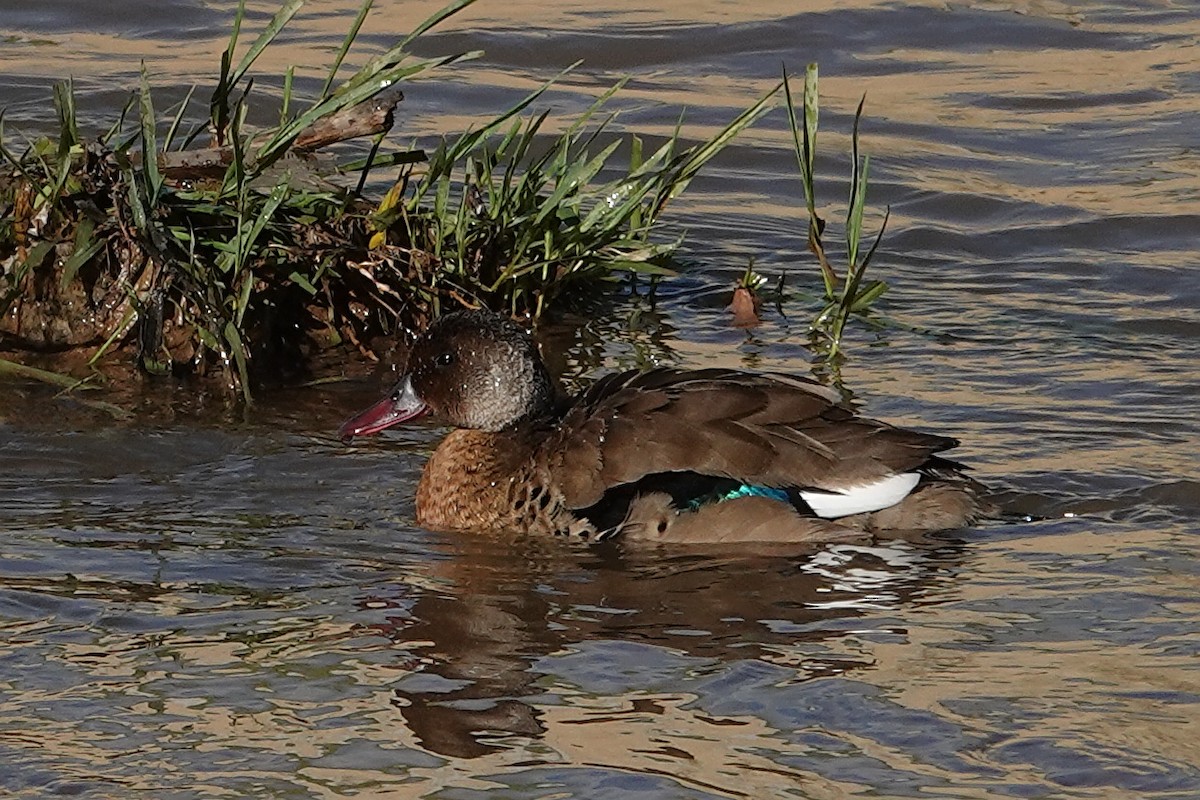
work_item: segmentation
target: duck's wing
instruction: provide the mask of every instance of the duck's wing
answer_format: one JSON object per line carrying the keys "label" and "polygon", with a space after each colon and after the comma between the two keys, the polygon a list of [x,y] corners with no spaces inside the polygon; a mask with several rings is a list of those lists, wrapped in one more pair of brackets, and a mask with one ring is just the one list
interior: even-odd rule
{"label": "duck's wing", "polygon": [[907,430],[855,415],[833,390],[806,379],[778,374],[755,374],[719,369],[688,371],[662,368],[643,373],[629,372],[608,376],[592,386],[566,411],[538,451],[539,464],[553,476],[569,508],[586,508],[600,501],[608,490],[660,473],[683,472],[733,479],[754,485],[835,492],[871,484],[920,468],[932,455],[957,445],[955,439]]}

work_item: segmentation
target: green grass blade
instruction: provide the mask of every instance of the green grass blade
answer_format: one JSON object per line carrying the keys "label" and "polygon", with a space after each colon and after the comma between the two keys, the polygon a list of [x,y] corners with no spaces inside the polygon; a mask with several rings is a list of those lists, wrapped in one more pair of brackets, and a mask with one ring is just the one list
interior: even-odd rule
{"label": "green grass blade", "polygon": [[100,136],[100,142],[102,145],[109,146],[111,142],[118,133],[124,129],[125,123],[129,113],[137,99],[137,95],[131,93],[125,104],[119,113],[117,119],[113,124],[105,133]]}
{"label": "green grass blade", "polygon": [[818,71],[816,63],[807,65],[804,84],[803,106],[804,114],[803,125],[798,118],[785,67],[784,74],[784,87],[794,151],[798,162],[808,215],[807,237],[809,248],[817,258],[821,272],[826,300],[832,301],[836,295],[838,278],[827,258],[822,239],[825,223],[816,210],[814,166],[815,162],[815,145],[819,116]]}
{"label": "green grass blade", "polygon": [[356,39],[361,29],[363,23],[373,4],[373,0],[363,0],[357,16],[346,35],[330,69],[328,75],[319,95],[323,99],[328,97],[330,89],[343,62],[353,43]]}
{"label": "green grass blade", "polygon": [[589,161],[571,168],[559,181],[553,192],[546,200],[533,220],[534,224],[539,224],[545,220],[547,216],[558,211],[560,205],[566,196],[579,190],[583,186],[590,182],[603,167],[611,155],[621,143],[618,139],[612,143]]}
{"label": "green grass blade", "polygon": [[818,67],[816,63],[811,63],[806,67],[804,90],[804,137],[806,144],[805,151],[808,171],[810,175],[814,173],[814,167],[816,140],[819,120],[818,81]]}
{"label": "green grass blade", "polygon": [[883,281],[877,279],[866,284],[857,294],[851,306],[851,311],[855,313],[859,313],[867,310],[874,302],[877,299],[887,291],[888,285]]}
{"label": "green grass blade", "polygon": [[[241,59],[236,67],[229,76],[228,84],[231,89],[237,85],[265,49],[277,36],[294,16],[306,0],[286,0]],[[237,34],[236,28],[227,51],[231,57]],[[239,19],[240,19],[244,1],[239,3]]]}
{"label": "green grass blade", "polygon": [[325,116],[368,99],[378,93],[381,84],[392,84],[428,70],[479,56],[478,50],[427,60],[407,67],[395,67],[388,72],[378,75],[378,83],[362,84],[348,91],[339,90],[330,97],[316,104],[279,129],[257,152],[255,174],[260,174],[286,152],[295,138],[312,123]]}
{"label": "green grass blade", "polygon": [[315,296],[318,290],[308,278],[293,270],[289,275],[289,279],[294,283],[300,287],[311,296]]}
{"label": "green grass blade", "polygon": [[401,152],[387,153],[381,156],[377,155],[373,158],[364,157],[347,162],[338,166],[339,171],[346,173],[362,170],[369,164],[375,169],[380,169],[395,166],[421,163],[429,160],[427,154],[421,150],[410,150]]}
{"label": "green grass blade", "polygon": [[377,89],[389,82],[388,75],[393,72],[402,61],[408,57],[407,47],[412,41],[452,15],[472,4],[475,0],[457,0],[436,12],[419,25],[400,42],[388,50],[370,59],[361,69],[334,92],[334,97],[359,89],[366,85]]}
{"label": "green grass blade", "polygon": [[862,268],[865,269],[871,261],[881,241],[890,217],[890,205],[885,210],[885,215],[875,239],[872,245],[862,260]]}
{"label": "green grass blade", "polygon": [[60,279],[60,285],[64,290],[73,281],[80,267],[98,253],[104,246],[105,242],[101,239],[94,238],[95,223],[88,217],[82,216],[76,226],[73,249],[71,254],[64,262]]}
{"label": "green grass blade", "polygon": [[289,115],[293,93],[295,65],[288,67],[285,73],[282,91],[282,99],[280,111],[280,126],[286,124]]}
{"label": "green grass blade", "polygon": [[245,402],[248,406],[252,403],[247,356],[247,351],[237,327],[231,320],[223,327],[222,336],[234,361],[239,385]]}
{"label": "green grass blade", "polygon": [[[792,134],[794,152],[801,175],[801,180],[810,219],[815,215],[815,197],[812,154],[813,143],[807,133],[807,125],[801,126],[797,118],[796,107],[791,91],[789,78],[785,67],[783,74],[785,97],[790,129]],[[805,92],[805,100],[808,92],[808,82],[806,79]],[[815,90],[815,74],[812,82]]]}
{"label": "green grass blade", "polygon": [[[245,0],[239,0],[232,24],[230,37],[225,50],[221,54],[218,78],[210,100],[210,121],[217,144],[223,144],[230,117],[229,100],[234,87],[231,78],[232,63],[241,26],[245,13]],[[188,143],[197,135],[198,130],[188,137]]]}
{"label": "green grass blade", "polygon": [[869,157],[863,157],[861,165],[857,165],[854,171],[852,187],[846,221],[847,261],[847,270],[849,274],[859,271],[858,256],[859,246],[861,238],[869,165]]}
{"label": "green grass blade", "polygon": [[43,383],[64,388],[71,388],[79,384],[79,380],[69,375],[54,372],[25,365],[5,359],[0,358],[0,376],[13,376],[37,381]]}
{"label": "green grass blade", "polygon": [[68,161],[72,149],[79,145],[80,141],[75,108],[73,82],[69,79],[55,83],[53,89],[54,106],[58,117],[59,136],[58,151],[59,161]]}
{"label": "green grass blade", "polygon": [[243,327],[244,318],[250,303],[251,295],[255,282],[254,269],[244,265],[237,278],[241,281],[241,288],[234,301],[233,318],[232,322],[240,331]]}
{"label": "green grass blade", "polygon": [[[224,52],[228,63],[231,67],[236,47],[240,34],[241,25],[245,17],[245,0],[238,0],[238,5],[232,23],[230,36],[226,48]],[[228,75],[228,69],[222,75],[222,79]]]}
{"label": "green grass blade", "polygon": [[[254,220],[244,234],[239,234],[239,253],[237,262],[240,269],[249,263],[255,247],[264,230],[271,221],[275,213],[290,192],[290,173],[285,175],[282,179],[273,189]],[[236,316],[239,327],[245,310],[245,301],[243,300],[238,307]]]}
{"label": "green grass blade", "polygon": [[[852,132],[852,169],[846,227],[847,252],[848,256],[847,269],[852,273],[858,269],[858,254],[866,192],[868,163],[869,159],[865,157],[860,160],[859,153],[859,126],[865,101],[865,94],[858,105],[854,120]],[[852,297],[853,293],[848,291],[848,296]]]}
{"label": "green grass blade", "polygon": [[724,128],[704,143],[691,149],[682,156],[680,162],[675,169],[668,190],[659,196],[655,209],[655,216],[668,201],[682,193],[701,168],[706,164],[737,136],[770,111],[773,107],[782,85],[778,84],[751,106],[740,114]]}
{"label": "green grass blade", "polygon": [[[409,211],[416,211],[425,195],[441,181],[452,173],[454,166],[479,146],[481,142],[523,111],[539,98],[571,68],[568,68],[544,83],[480,129],[465,132],[452,142],[443,142],[430,159],[426,175],[419,183],[408,202]],[[536,131],[536,126],[517,139],[519,146],[528,147]],[[538,120],[538,125],[548,115],[546,111]]]}
{"label": "green grass blade", "polygon": [[184,116],[186,110],[194,94],[196,88],[194,84],[189,90],[180,104],[177,112],[173,118],[170,126],[164,137],[162,149],[165,152],[169,151],[176,137]]}
{"label": "green grass blade", "polygon": [[105,342],[100,345],[87,362],[88,367],[93,366],[108,350],[115,341],[124,333],[128,331],[128,327],[136,316],[137,312],[131,305],[126,310],[120,323],[115,326]]}
{"label": "green grass blade", "polygon": [[154,208],[157,204],[163,181],[158,164],[158,150],[156,136],[156,117],[152,101],[147,71],[144,61],[141,66],[139,115],[140,119],[142,150],[142,173],[144,177],[147,208]]}
{"label": "green grass blade", "polygon": [[4,144],[5,137],[4,124],[4,120],[5,108],[0,108],[0,158],[10,163],[11,165],[23,178],[32,182],[32,179],[21,160],[11,153]]}
{"label": "green grass blade", "polygon": [[402,51],[413,41],[437,25],[475,2],[475,0],[455,0],[426,19],[404,38],[396,49]]}
{"label": "green grass blade", "polygon": [[631,76],[625,76],[598,97],[584,113],[579,116],[566,132],[567,135],[573,135],[583,128],[593,115],[602,107],[621,89],[629,82]]}

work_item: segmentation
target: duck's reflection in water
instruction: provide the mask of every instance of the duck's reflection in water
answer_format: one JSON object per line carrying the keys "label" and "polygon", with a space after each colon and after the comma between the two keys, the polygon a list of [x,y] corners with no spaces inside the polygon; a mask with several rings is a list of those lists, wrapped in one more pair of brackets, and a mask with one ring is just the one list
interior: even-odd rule
{"label": "duck's reflection in water", "polygon": [[[539,738],[545,731],[539,706],[551,702],[538,663],[545,657],[570,651],[585,642],[639,642],[715,663],[759,659],[794,668],[797,681],[871,668],[869,658],[824,645],[878,623],[864,620],[919,602],[932,602],[953,583],[961,545],[945,536],[769,550],[731,553],[601,547],[571,550],[558,541],[466,536],[446,539],[451,556],[436,568],[436,578],[421,591],[407,623],[380,631],[410,652],[422,653],[422,668],[395,684],[395,702],[420,744],[437,755],[471,759],[502,748],[495,740],[506,735]],[[619,669],[636,674],[638,666],[632,655]]]}

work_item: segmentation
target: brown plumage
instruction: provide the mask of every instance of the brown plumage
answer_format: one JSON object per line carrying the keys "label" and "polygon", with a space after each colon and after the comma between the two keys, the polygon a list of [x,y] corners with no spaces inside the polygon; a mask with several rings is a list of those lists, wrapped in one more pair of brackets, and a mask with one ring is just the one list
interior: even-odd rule
{"label": "brown plumage", "polygon": [[[665,368],[608,375],[574,400],[556,401],[553,385],[533,341],[513,322],[486,312],[461,312],[441,318],[413,344],[405,375],[391,395],[343,425],[342,438],[369,434],[430,411],[455,427],[426,464],[416,495],[417,523],[438,530],[511,530],[594,539],[615,536],[664,542],[833,540],[880,530],[936,530],[966,525],[980,513],[979,486],[962,475],[961,467],[936,455],[957,445],[953,438],[915,432],[855,415],[832,390],[804,378],[721,369],[683,370]],[[828,498],[837,502],[832,513],[822,505]]]}

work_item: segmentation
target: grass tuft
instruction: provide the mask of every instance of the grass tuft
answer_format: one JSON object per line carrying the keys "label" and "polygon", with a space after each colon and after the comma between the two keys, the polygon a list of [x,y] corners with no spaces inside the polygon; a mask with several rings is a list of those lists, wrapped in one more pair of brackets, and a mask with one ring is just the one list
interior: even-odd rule
{"label": "grass tuft", "polygon": [[[149,375],[216,375],[248,403],[257,380],[307,380],[307,365],[321,349],[350,342],[369,355],[372,339],[418,325],[452,305],[482,305],[537,317],[563,293],[628,274],[668,274],[667,259],[679,241],[656,241],[655,234],[665,208],[734,137],[773,108],[777,86],[708,140],[687,144],[680,128],[648,154],[642,138],[616,134],[605,108],[620,83],[577,118],[563,123],[534,108],[553,80],[478,129],[442,138],[431,150],[386,148],[384,140],[404,81],[479,55],[471,51],[418,60],[408,52],[414,40],[474,1],[454,0],[401,40],[338,82],[372,0],[366,0],[330,66],[320,94],[308,100],[294,96],[291,69],[282,78],[282,97],[260,97],[251,72],[257,60],[298,12],[301,0],[287,0],[238,57],[246,6],[240,1],[202,121],[194,123],[193,91],[175,108],[160,112],[144,68],[135,95],[106,133],[90,140],[79,131],[70,82],[55,88],[58,136],[36,139],[15,154],[0,123],[0,351],[87,351],[89,366],[125,352]],[[354,135],[372,136],[368,156],[339,163],[311,151]],[[278,125],[253,131],[246,123],[252,103],[279,104]],[[365,195],[364,186],[390,185],[382,198]]]}
{"label": "grass tuft", "polygon": [[874,303],[888,288],[882,280],[865,280],[865,273],[881,241],[890,213],[886,211],[879,230],[869,249],[863,254],[861,248],[870,159],[859,152],[859,128],[866,97],[858,103],[852,130],[852,171],[845,227],[847,259],[845,268],[840,275],[830,262],[823,239],[826,223],[818,213],[814,182],[814,166],[819,115],[818,74],[817,64],[809,64],[805,73],[802,101],[802,117],[798,115],[786,69],[784,73],[784,90],[794,150],[798,162],[808,215],[808,245],[818,262],[822,278],[824,306],[811,322],[818,354],[836,369],[843,356],[842,342],[846,326],[851,316],[868,316]]}

